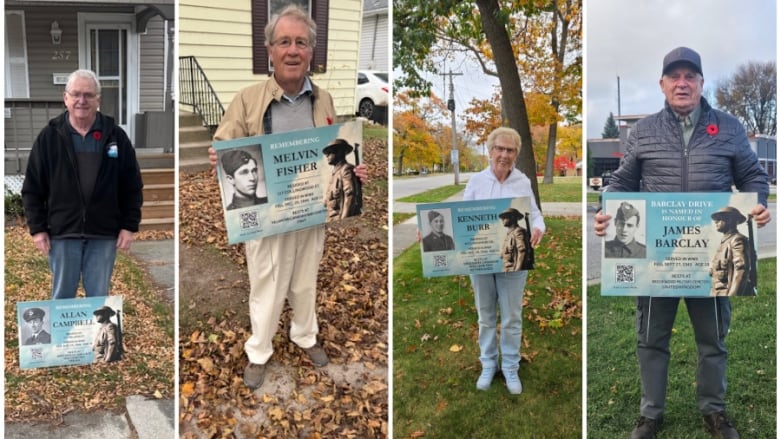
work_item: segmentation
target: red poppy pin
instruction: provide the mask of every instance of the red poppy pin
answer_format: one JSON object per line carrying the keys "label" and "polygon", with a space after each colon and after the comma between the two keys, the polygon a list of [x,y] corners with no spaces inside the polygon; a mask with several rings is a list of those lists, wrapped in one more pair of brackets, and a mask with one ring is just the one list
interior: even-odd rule
{"label": "red poppy pin", "polygon": [[96,131],[92,133],[93,138],[97,141],[100,141],[102,137],[102,136],[101,132],[97,131]]}
{"label": "red poppy pin", "polygon": [[333,123],[333,122],[332,118],[328,116],[327,119],[326,117],[327,123],[328,125],[332,125]]}
{"label": "red poppy pin", "polygon": [[714,124],[711,124],[706,127],[706,129],[707,133],[711,136],[713,136],[717,135],[719,131],[718,126]]}

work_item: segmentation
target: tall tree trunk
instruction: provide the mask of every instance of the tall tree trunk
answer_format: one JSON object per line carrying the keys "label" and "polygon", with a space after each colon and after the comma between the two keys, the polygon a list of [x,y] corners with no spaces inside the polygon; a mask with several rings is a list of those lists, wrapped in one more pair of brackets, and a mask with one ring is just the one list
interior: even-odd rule
{"label": "tall tree trunk", "polygon": [[[554,77],[553,93],[551,104],[556,114],[560,111],[560,101],[558,97],[563,81],[563,68],[565,57],[570,22],[567,18],[571,0],[567,1],[565,6],[566,12],[566,17],[558,11],[558,0],[553,0],[553,20],[554,24],[551,33],[551,50],[556,60]],[[543,182],[545,184],[552,184],[554,175],[554,164],[556,152],[557,138],[557,122],[549,126],[548,144]],[[560,46],[558,43],[558,28],[559,20],[561,25],[561,31]]]}
{"label": "tall tree trunk", "polygon": [[484,32],[493,52],[500,85],[502,92],[505,113],[509,121],[509,126],[517,130],[521,138],[522,146],[517,159],[517,167],[530,178],[534,195],[538,206],[542,208],[539,196],[538,186],[536,178],[536,165],[533,153],[531,133],[523,93],[522,86],[509,36],[506,29],[506,23],[502,22],[499,4],[496,0],[476,0],[477,5],[480,12],[480,18]]}

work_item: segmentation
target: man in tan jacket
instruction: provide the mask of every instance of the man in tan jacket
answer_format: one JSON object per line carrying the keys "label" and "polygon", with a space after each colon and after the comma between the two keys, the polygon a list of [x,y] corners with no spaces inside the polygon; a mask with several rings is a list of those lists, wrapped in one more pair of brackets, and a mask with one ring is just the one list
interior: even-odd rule
{"label": "man in tan jacket", "polygon": [[[304,351],[315,366],[324,367],[330,359],[317,341],[318,328],[316,310],[317,273],[325,242],[325,226],[320,226],[298,231],[251,240],[245,243],[245,247],[250,285],[249,305],[252,335],[243,346],[250,362],[244,370],[244,383],[252,389],[259,388],[263,382],[267,364],[273,352],[272,340],[279,325],[279,320],[286,298],[293,311],[289,338]],[[316,40],[316,23],[299,7],[291,5],[272,17],[265,29],[265,44],[274,67],[274,74],[267,80],[240,90],[228,108],[214,136],[215,140],[225,140],[318,127],[332,124],[336,117],[332,98],[329,93],[314,85],[306,73],[312,58]],[[354,168],[358,177],[364,180],[367,176],[365,164]],[[218,159],[213,147],[210,152],[211,165],[215,167]]]}

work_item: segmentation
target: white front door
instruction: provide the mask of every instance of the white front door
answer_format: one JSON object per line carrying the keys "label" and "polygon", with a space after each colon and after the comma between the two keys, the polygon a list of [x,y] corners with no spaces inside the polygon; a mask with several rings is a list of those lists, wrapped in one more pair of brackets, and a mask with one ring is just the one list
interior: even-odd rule
{"label": "white front door", "polygon": [[101,85],[101,112],[114,118],[119,125],[125,130],[132,140],[134,140],[134,119],[139,107],[138,34],[134,32],[135,18],[133,14],[115,14],[79,13],[79,63],[81,68],[89,69],[96,73]]}

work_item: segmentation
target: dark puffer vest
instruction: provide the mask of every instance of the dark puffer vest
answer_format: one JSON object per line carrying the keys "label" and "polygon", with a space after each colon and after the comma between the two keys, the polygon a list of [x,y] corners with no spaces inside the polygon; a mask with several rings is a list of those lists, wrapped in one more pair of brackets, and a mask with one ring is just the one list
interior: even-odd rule
{"label": "dark puffer vest", "polygon": [[701,97],[701,114],[688,145],[684,144],[682,129],[672,109],[666,103],[664,110],[640,120],[632,127],[628,140],[626,152],[621,161],[619,169],[613,173],[607,190],[618,192],[730,192],[733,184],[741,192],[758,192],[758,202],[766,206],[769,190],[767,173],[760,165],[755,154],[750,148],[745,130],[741,123],[731,115],[712,108],[705,99]]}

